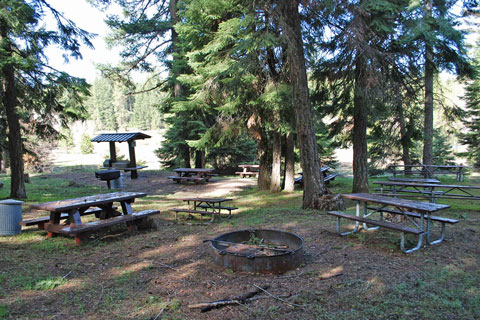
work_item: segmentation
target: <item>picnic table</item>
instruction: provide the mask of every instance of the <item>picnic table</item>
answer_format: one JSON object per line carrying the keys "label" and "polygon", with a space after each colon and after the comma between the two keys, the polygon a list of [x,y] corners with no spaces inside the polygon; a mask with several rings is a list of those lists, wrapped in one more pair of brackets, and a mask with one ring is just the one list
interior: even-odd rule
{"label": "picnic table", "polygon": [[[321,174],[323,178],[324,183],[327,184],[332,180],[334,180],[337,175],[336,173],[331,173],[329,174],[328,172],[331,168],[329,166],[323,165],[320,169]],[[297,183],[303,186],[303,172],[300,172],[300,177],[295,178],[294,183]]]}
{"label": "picnic table", "polygon": [[245,178],[247,176],[253,176],[258,177],[259,173],[259,165],[257,164],[242,164],[237,166],[243,169],[241,172],[235,172],[235,174],[239,174],[242,178]]}
{"label": "picnic table", "polygon": [[[45,210],[50,212],[49,222],[44,223],[43,227],[48,233],[48,237],[52,237],[57,234],[64,234],[74,236],[77,244],[81,243],[89,233],[98,229],[111,226],[122,223],[126,223],[130,231],[135,231],[137,223],[149,216],[154,214],[158,214],[159,210],[146,210],[138,212],[134,212],[131,205],[136,198],[145,197],[147,193],[135,192],[116,192],[56,201],[30,205],[30,208],[37,210]],[[81,217],[89,213],[95,213],[100,220],[83,223]],[[122,212],[117,211],[113,205],[116,201],[121,204]],[[60,224],[60,220],[67,218],[67,223],[64,225]]]}
{"label": "picnic table", "polygon": [[[401,239],[400,246],[403,253],[410,253],[417,250],[422,247],[424,235],[426,238],[426,242],[431,245],[442,242],[445,237],[445,225],[457,223],[458,220],[441,217],[432,215],[437,211],[449,208],[449,205],[420,202],[377,195],[364,193],[343,194],[342,197],[356,201],[356,205],[355,216],[343,212],[333,211],[329,211],[327,214],[337,217],[336,231],[341,235],[345,235],[358,232],[362,222],[364,230],[375,230],[381,228],[385,228],[401,232]],[[403,224],[384,221],[384,213],[395,214],[403,216],[408,223],[414,227],[408,226]],[[351,231],[341,232],[340,225],[340,221],[342,218],[355,221],[355,228]],[[418,240],[415,247],[408,249],[405,248],[405,235],[406,233],[418,236]],[[441,234],[439,238],[435,240],[431,239],[432,222],[437,222],[441,223]],[[381,219],[368,219],[371,215],[379,213]],[[371,225],[376,227],[367,227]]]}
{"label": "picnic table", "polygon": [[176,199],[182,201],[187,202],[189,208],[174,208],[170,210],[175,212],[175,219],[177,220],[177,216],[179,212],[188,213],[196,213],[201,215],[202,221],[204,215],[211,215],[212,217],[209,222],[213,222],[216,216],[221,217],[222,210],[228,210],[228,217],[231,217],[231,211],[239,208],[229,206],[225,206],[224,203],[233,200],[228,198],[218,198],[196,197],[188,197],[186,198],[182,198]]}
{"label": "picnic table", "polygon": [[391,181],[403,182],[422,183],[440,183],[441,181],[437,179],[429,178],[431,179],[425,178],[427,179],[417,178],[406,178],[392,177],[388,177],[388,180]]}
{"label": "picnic table", "polygon": [[429,165],[420,164],[416,165],[389,165],[385,171],[392,173],[395,178],[397,174],[414,175],[420,175],[426,178],[432,178],[436,175],[455,174],[457,181],[463,181],[464,179],[465,172],[468,167],[461,165]]}
{"label": "picnic table", "polygon": [[392,194],[394,197],[399,196],[421,197],[429,200],[434,204],[437,198],[462,199],[480,200],[480,196],[472,194],[470,190],[476,190],[480,189],[480,186],[452,185],[448,184],[428,183],[418,183],[395,181],[375,181],[372,183],[380,185],[380,194]]}
{"label": "picnic table", "polygon": [[170,176],[167,178],[179,183],[182,181],[192,181],[197,184],[204,183],[209,181],[211,177],[215,176],[217,175],[212,173],[214,169],[200,168],[179,168],[172,170],[177,173],[177,176]]}

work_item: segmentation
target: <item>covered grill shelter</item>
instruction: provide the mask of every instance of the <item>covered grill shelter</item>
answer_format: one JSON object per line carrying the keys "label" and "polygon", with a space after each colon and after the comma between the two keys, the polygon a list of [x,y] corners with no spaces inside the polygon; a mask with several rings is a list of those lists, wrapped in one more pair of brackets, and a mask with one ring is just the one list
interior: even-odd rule
{"label": "covered grill shelter", "polygon": [[[114,168],[122,170],[131,172],[131,179],[137,179],[138,175],[137,170],[145,168],[147,166],[137,166],[136,162],[135,151],[135,140],[151,138],[151,136],[145,134],[140,132],[136,132],[132,133],[109,133],[101,134],[91,139],[92,142],[109,142],[110,152],[110,160],[104,163],[104,169],[110,169]],[[121,166],[117,159],[116,153],[115,142],[127,142],[129,150],[129,161],[126,167]],[[123,162],[122,165],[126,165]]]}

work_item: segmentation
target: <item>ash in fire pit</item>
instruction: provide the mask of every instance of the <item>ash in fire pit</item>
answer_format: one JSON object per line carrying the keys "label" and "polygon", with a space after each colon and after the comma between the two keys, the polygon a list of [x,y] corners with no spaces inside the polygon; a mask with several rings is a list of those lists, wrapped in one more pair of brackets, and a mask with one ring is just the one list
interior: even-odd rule
{"label": "ash in fire pit", "polygon": [[235,271],[244,271],[248,272],[280,274],[298,267],[304,262],[303,239],[295,234],[283,231],[259,229],[260,230],[244,230],[227,233],[219,236],[212,240],[206,240],[211,242],[212,254],[215,263]]}

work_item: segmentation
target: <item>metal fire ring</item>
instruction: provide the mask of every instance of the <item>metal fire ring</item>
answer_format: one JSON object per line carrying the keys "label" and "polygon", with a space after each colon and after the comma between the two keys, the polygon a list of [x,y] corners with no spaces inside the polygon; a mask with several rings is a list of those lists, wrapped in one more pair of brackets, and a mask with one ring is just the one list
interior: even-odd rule
{"label": "metal fire ring", "polygon": [[[298,267],[304,263],[304,253],[303,249],[304,243],[303,239],[299,236],[293,233],[279,230],[261,229],[248,229],[246,230],[235,231],[223,234],[211,240],[206,241],[210,241],[211,251],[214,262],[218,265],[236,271],[259,273],[263,273],[280,274]],[[274,245],[285,245],[287,249],[266,249],[275,253],[267,256],[263,255],[256,255],[248,252],[242,253],[229,252],[228,248],[228,244],[239,244],[248,242],[252,236]]]}

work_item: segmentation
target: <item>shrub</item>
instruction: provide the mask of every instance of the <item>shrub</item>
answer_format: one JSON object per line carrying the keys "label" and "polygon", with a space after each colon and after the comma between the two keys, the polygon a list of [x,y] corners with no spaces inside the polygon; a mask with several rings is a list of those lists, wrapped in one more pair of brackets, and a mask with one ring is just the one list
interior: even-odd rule
{"label": "shrub", "polygon": [[83,134],[81,139],[81,143],[80,147],[82,155],[83,154],[92,154],[94,150],[94,147],[90,137],[86,134]]}

